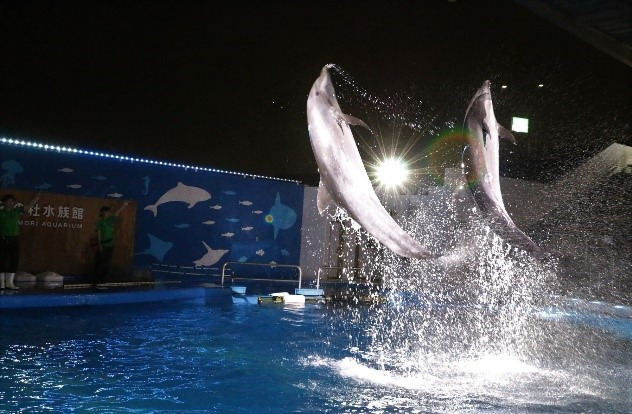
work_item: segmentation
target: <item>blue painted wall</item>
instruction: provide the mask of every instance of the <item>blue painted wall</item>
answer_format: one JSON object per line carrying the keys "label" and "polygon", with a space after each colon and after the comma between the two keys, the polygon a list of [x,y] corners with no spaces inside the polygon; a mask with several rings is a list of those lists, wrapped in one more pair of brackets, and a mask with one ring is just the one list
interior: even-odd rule
{"label": "blue painted wall", "polygon": [[219,267],[226,261],[243,261],[263,263],[298,264],[300,255],[302,209],[304,187],[297,183],[262,178],[157,165],[6,144],[0,144],[0,194],[4,187],[92,197],[132,199],[137,202],[134,266],[147,269],[153,263],[187,266],[204,265]]}

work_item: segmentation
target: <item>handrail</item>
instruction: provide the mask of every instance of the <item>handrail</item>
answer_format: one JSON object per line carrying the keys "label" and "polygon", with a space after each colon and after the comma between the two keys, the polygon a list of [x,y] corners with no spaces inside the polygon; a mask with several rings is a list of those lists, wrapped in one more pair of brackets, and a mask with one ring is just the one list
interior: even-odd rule
{"label": "handrail", "polygon": [[338,269],[343,271],[348,270],[353,270],[355,271],[362,270],[362,268],[352,267],[329,266],[328,266],[320,266],[318,269],[317,274],[317,278],[316,289],[319,289],[320,284],[321,272],[323,270],[331,270]]}
{"label": "handrail", "polygon": [[156,272],[172,274],[178,274],[186,276],[189,275],[209,275],[209,272],[216,270],[219,271],[219,267],[205,266],[189,266],[173,265],[158,263],[153,263],[149,266],[151,270]]}
{"label": "handrail", "polygon": [[[294,268],[298,269],[298,287],[300,290],[302,282],[302,270],[300,266],[296,265],[273,264],[265,263],[240,262],[236,261],[230,261],[224,263],[222,267],[221,278],[221,286],[224,286],[225,271],[228,266],[232,264],[236,264],[248,266],[263,266],[272,268],[279,267]],[[270,279],[272,281],[276,281],[278,280]]]}

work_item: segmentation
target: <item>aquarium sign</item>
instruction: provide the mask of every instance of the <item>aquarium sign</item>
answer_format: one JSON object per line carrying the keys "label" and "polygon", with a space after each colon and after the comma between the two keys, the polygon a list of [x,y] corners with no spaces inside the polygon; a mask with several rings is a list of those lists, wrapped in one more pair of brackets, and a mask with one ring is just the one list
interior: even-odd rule
{"label": "aquarium sign", "polygon": [[516,117],[512,117],[512,128],[511,126],[512,131],[519,132],[528,133],[529,125],[529,120],[526,118]]}

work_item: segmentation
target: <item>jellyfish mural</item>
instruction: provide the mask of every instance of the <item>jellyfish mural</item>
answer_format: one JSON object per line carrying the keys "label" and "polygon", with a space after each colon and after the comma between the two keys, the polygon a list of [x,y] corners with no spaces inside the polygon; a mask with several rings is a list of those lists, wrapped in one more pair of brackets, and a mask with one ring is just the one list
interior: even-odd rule
{"label": "jellyfish mural", "polygon": [[1,166],[5,173],[0,177],[0,181],[3,187],[5,188],[15,183],[15,175],[18,174],[23,173],[23,169],[21,165],[17,161],[13,160],[7,160],[2,162]]}

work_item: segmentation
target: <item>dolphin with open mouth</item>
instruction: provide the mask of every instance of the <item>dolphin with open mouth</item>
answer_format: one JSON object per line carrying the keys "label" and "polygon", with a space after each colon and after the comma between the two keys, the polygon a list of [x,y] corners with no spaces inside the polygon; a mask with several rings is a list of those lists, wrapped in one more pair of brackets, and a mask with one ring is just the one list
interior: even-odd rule
{"label": "dolphin with open mouth", "polygon": [[499,124],[495,118],[490,89],[490,81],[485,81],[477,91],[472,99],[466,112],[464,123],[467,137],[467,147],[464,153],[462,166],[470,190],[476,203],[483,214],[488,218],[493,229],[504,240],[529,252],[540,259],[543,255],[542,250],[524,233],[515,225],[505,208],[501,192],[499,177],[499,139],[504,138],[516,144],[515,139],[511,132]]}
{"label": "dolphin with open mouth", "polygon": [[359,125],[369,128],[362,120],[343,113],[338,103],[329,72],[331,64],[323,67],[319,76],[314,83],[310,91],[307,102],[307,111],[308,129],[311,143],[320,174],[320,181],[317,198],[319,212],[323,216],[328,206],[333,204],[341,208],[370,234],[396,254],[404,257],[423,259],[432,257],[431,253],[402,229],[381,204],[374,190],[363,163],[349,125]]}

